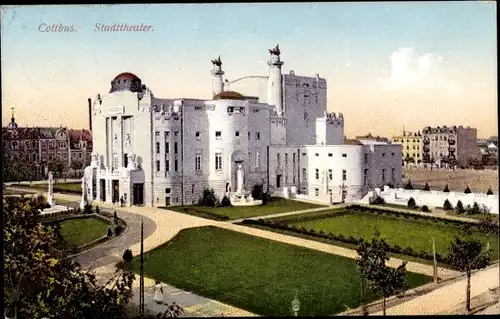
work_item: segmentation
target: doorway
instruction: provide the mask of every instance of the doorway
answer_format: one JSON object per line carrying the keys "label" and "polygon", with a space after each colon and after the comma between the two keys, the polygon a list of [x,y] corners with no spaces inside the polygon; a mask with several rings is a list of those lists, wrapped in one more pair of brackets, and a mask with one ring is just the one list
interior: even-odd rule
{"label": "doorway", "polygon": [[119,202],[119,181],[117,180],[112,180],[112,191],[113,189],[112,196],[112,202],[115,203]]}
{"label": "doorway", "polygon": [[133,184],[133,205],[144,205],[144,184],[142,183],[140,184]]}
{"label": "doorway", "polygon": [[105,202],[106,194],[106,180],[104,179],[100,179],[100,200],[103,202]]}
{"label": "doorway", "polygon": [[277,175],[276,178],[276,186],[278,190],[279,188],[280,190],[281,186],[282,175]]}

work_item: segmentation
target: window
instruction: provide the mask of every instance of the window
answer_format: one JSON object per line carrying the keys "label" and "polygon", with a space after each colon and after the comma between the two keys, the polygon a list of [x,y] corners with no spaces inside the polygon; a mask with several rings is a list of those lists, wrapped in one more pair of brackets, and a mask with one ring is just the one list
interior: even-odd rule
{"label": "window", "polygon": [[342,180],[345,181],[347,180],[347,174],[346,170],[342,170]]}
{"label": "window", "polygon": [[159,172],[160,170],[160,162],[158,159],[156,162],[156,171]]}
{"label": "window", "polygon": [[256,168],[260,167],[260,153],[258,150],[256,153],[255,162],[255,166]]}
{"label": "window", "polygon": [[260,140],[260,132],[256,132],[255,137],[256,140]]}
{"label": "window", "polygon": [[240,134],[240,132],[238,131],[235,132],[235,137],[239,138]]}
{"label": "window", "polygon": [[318,157],[319,155],[319,153],[315,153],[315,156]]}
{"label": "window", "polygon": [[348,154],[344,153],[343,152],[342,157],[346,158],[348,156],[346,155]]}
{"label": "window", "polygon": [[328,157],[333,157],[333,153],[328,153]]}
{"label": "window", "polygon": [[364,163],[367,164],[368,162],[368,154],[364,154]]}
{"label": "window", "polygon": [[367,184],[368,170],[369,169],[365,169],[364,172],[364,185],[366,186]]}
{"label": "window", "polygon": [[197,131],[195,134],[196,139],[199,140],[200,138],[200,131]]}
{"label": "window", "polygon": [[177,173],[178,169],[178,159],[175,159],[174,162],[174,169]]}
{"label": "window", "polygon": [[170,194],[171,192],[171,188],[166,188],[165,191],[166,194]]}
{"label": "window", "polygon": [[178,136],[178,131],[175,131],[174,134],[174,136]]}
{"label": "window", "polygon": [[165,161],[165,167],[166,175],[168,171],[169,172],[170,165],[170,161],[168,159],[166,160]]}
{"label": "window", "polygon": [[191,191],[192,189],[192,194],[194,194],[195,186],[195,184],[192,184]]}
{"label": "window", "polygon": [[178,142],[174,142],[174,154],[178,154]]}
{"label": "window", "polygon": [[391,171],[391,180],[394,181],[395,181],[395,168],[392,168]]}
{"label": "window", "polygon": [[165,134],[165,139],[169,138],[170,136],[170,131],[166,131]]}
{"label": "window", "polygon": [[159,137],[160,136],[160,132],[158,131],[155,132],[155,137]]}
{"label": "window", "polygon": [[215,134],[215,136],[217,140],[221,140],[221,131],[216,131]]}
{"label": "window", "polygon": [[319,189],[317,188],[315,188],[315,196],[319,196]]}
{"label": "window", "polygon": [[382,153],[382,157],[385,157],[385,153]]}
{"label": "window", "polygon": [[306,168],[303,168],[302,171],[302,179],[303,181],[307,181],[307,172]]}
{"label": "window", "polygon": [[[127,167],[128,165],[128,156],[126,152],[124,155],[123,164],[124,162],[124,167]],[[80,155],[82,155],[81,152]]]}
{"label": "window", "polygon": [[248,133],[248,138],[250,141],[251,135],[250,130]]}
{"label": "window", "polygon": [[196,153],[195,158],[195,169],[196,171],[200,171],[201,169],[201,155],[200,153]]}
{"label": "window", "polygon": [[395,155],[394,151],[393,153],[392,151],[391,156],[394,157]]}
{"label": "window", "polygon": [[304,153],[301,154],[304,156],[308,155],[304,152]]}
{"label": "window", "polygon": [[332,180],[333,178],[333,170],[332,169],[328,169],[328,176],[329,180]]}
{"label": "window", "polygon": [[382,169],[382,182],[385,182],[385,169]]}
{"label": "window", "polygon": [[160,142],[156,142],[155,145],[156,143],[156,154],[159,154],[160,152]]}
{"label": "window", "polygon": [[222,153],[216,153],[215,156],[215,169],[218,170],[222,170]]}
{"label": "window", "polygon": [[319,169],[315,169],[315,179],[318,180],[319,180]]}
{"label": "window", "polygon": [[169,152],[169,142],[165,142],[165,153],[168,154]]}

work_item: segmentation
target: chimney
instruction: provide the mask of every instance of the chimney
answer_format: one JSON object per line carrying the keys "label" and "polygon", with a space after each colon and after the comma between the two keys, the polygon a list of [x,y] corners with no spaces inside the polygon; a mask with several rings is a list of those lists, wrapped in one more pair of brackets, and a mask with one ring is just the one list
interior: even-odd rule
{"label": "chimney", "polygon": [[92,131],[92,111],[91,100],[92,99],[88,98],[88,103],[89,119],[89,129],[91,133]]}

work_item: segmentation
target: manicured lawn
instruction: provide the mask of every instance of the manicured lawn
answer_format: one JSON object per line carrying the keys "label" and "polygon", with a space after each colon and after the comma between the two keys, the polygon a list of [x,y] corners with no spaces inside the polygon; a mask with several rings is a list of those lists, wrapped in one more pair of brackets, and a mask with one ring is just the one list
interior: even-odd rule
{"label": "manicured lawn", "polygon": [[[460,231],[460,227],[452,224],[446,224],[443,222],[435,222],[423,219],[417,219],[383,215],[365,212],[356,211],[345,214],[314,220],[293,222],[289,220],[288,224],[292,224],[298,227],[303,227],[327,233],[341,234],[346,237],[352,236],[356,238],[361,238],[370,239],[374,232],[375,226],[380,232],[382,237],[386,239],[389,244],[394,245],[398,245],[403,248],[411,247],[413,251],[418,252],[422,250],[432,254],[432,237],[435,237],[436,248],[436,252],[443,255],[447,255],[449,244]],[[486,238],[477,232],[473,233],[484,242],[489,241],[494,253],[494,259],[498,259],[498,249],[499,237],[493,235]]]}
{"label": "manicured lawn", "polygon": [[408,207],[408,205],[402,205],[387,203],[383,204],[376,205],[374,206],[386,207],[400,209],[405,209],[414,211],[423,212],[421,206],[417,207]]}
{"label": "manicured lawn", "polygon": [[[270,316],[291,315],[291,301],[297,292],[301,305],[299,315],[330,315],[347,310],[344,304],[352,308],[359,306],[360,290],[360,282],[355,260],[329,254],[214,227],[202,227],[183,230],[169,242],[145,254],[144,260],[145,276],[171,284],[181,289],[187,290],[257,314]],[[409,273],[407,278],[410,287],[414,287],[430,282],[431,278],[424,275]],[[132,263],[132,269],[138,273],[140,259],[136,257]],[[367,296],[368,301],[378,299],[374,294]]]}
{"label": "manicured lawn", "polygon": [[499,216],[500,215],[490,214],[481,213],[477,214],[465,214],[467,213],[462,214],[458,214],[452,211],[446,211],[446,215],[462,217],[470,218],[479,220],[485,218],[489,216],[492,217],[492,220],[497,220],[498,222]]}
{"label": "manicured lawn", "polygon": [[60,233],[66,245],[70,247],[78,247],[85,244],[89,243],[102,237],[107,234],[108,226],[105,222],[95,218],[90,217],[88,218],[78,218],[65,220],[60,222]]}
{"label": "manicured lawn", "polygon": [[[73,182],[69,183],[54,183],[53,188],[54,186],[54,190],[58,189],[69,190],[77,191],[81,191],[81,182]],[[46,191],[48,190],[48,184],[46,183],[42,183],[40,184],[17,184],[16,186],[22,187],[26,187],[38,189],[42,189]]]}
{"label": "manicured lawn", "polygon": [[258,206],[244,207],[217,207],[217,208],[199,205],[193,205],[182,207],[183,206],[171,207],[164,207],[162,208],[184,213],[186,208],[195,210],[201,212],[208,212],[217,214],[223,216],[228,216],[231,220],[258,216],[262,216],[281,213],[303,210],[315,208],[327,207],[328,206],[280,198],[272,198],[266,204]]}

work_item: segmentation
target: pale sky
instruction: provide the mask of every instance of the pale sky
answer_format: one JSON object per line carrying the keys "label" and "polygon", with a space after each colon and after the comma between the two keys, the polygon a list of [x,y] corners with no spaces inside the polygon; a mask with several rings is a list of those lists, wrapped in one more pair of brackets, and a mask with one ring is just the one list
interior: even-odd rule
{"label": "pale sky", "polygon": [[[444,2],[417,2],[244,4],[140,5],[86,5],[2,7],[1,37],[2,97],[2,124],[6,126],[13,106],[18,124],[22,126],[67,126],[77,129],[88,127],[87,98],[109,92],[110,82],[120,72],[133,72],[160,98],[174,98],[185,97],[209,99],[211,94],[210,60],[220,55],[229,81],[248,75],[268,75],[268,49],[279,43],[284,63],[283,73],[293,69],[297,75],[312,76],[317,73],[328,81],[328,111],[342,112],[346,121],[345,132],[348,137],[370,133],[389,137],[401,133],[404,126],[407,131],[419,131],[425,126],[462,125],[478,128],[478,137],[497,135],[497,90],[496,3],[483,1]],[[152,25],[152,32],[95,32],[95,23],[110,24],[119,23]],[[73,25],[76,32],[39,32],[41,23]]]}

